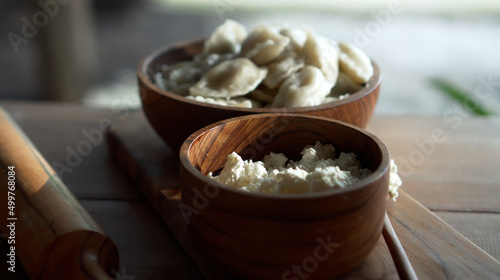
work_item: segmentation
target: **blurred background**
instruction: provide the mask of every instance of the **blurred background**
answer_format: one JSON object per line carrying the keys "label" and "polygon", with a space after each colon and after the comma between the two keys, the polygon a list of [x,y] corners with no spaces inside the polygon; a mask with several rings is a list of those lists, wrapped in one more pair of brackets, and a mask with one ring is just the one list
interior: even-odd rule
{"label": "blurred background", "polygon": [[295,27],[311,27],[319,33],[335,40],[352,42],[362,49],[380,65],[384,77],[376,114],[407,114],[442,115],[451,110],[461,110],[466,114],[488,115],[500,113],[500,1],[492,0],[433,1],[427,0],[358,0],[352,1],[304,0],[300,1],[236,0],[101,0],[86,1],[54,0],[27,1],[5,0],[0,3],[0,26],[2,37],[0,48],[0,99],[19,100],[80,102],[89,106],[120,107],[140,107],[136,82],[135,70],[140,60],[153,51],[171,43],[208,35],[227,18],[239,21],[250,29],[260,24],[285,23]]}

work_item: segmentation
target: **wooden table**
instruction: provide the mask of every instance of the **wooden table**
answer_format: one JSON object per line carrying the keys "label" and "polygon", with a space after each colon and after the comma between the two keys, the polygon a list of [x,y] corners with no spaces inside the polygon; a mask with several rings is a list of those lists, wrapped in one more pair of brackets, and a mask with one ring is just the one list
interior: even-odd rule
{"label": "wooden table", "polygon": [[[500,155],[500,118],[473,118],[457,116],[452,117],[388,116],[375,116],[367,128],[386,143],[399,166],[404,183],[403,189],[496,259],[500,260],[500,176],[498,171]],[[66,169],[61,178],[83,205],[115,242],[119,250],[121,266],[118,279],[165,279],[167,274],[169,279],[203,279],[201,272],[190,259],[145,199],[109,155],[108,148],[103,139],[96,142],[89,156],[83,156],[76,167]],[[130,114],[129,110],[91,109],[71,104],[0,102],[3,107],[11,114],[46,159],[57,169],[57,163],[65,163],[69,154],[78,147],[78,143],[86,138],[85,133],[99,129],[99,123],[111,121],[115,126],[125,121]],[[22,272],[16,273],[17,279],[27,279]],[[3,256],[5,242],[1,242],[0,247]],[[5,270],[1,266],[0,279],[2,275]]]}

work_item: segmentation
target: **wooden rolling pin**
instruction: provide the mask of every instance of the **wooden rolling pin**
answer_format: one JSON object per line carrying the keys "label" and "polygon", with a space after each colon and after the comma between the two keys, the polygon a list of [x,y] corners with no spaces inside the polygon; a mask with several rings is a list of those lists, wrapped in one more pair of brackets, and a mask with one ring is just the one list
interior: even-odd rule
{"label": "wooden rolling pin", "polygon": [[[11,260],[16,259],[20,260],[31,279],[111,279],[111,270],[118,270],[119,258],[117,248],[62,182],[58,176],[8,114],[0,106],[0,187],[0,228],[8,243],[7,261],[9,270],[13,265],[15,269],[19,269],[17,264]],[[11,278],[15,277],[14,271]]]}

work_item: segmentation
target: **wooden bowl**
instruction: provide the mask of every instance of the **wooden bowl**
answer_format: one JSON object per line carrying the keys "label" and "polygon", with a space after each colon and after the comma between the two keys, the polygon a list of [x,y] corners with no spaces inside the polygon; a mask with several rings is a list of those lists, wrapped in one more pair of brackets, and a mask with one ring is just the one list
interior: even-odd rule
{"label": "wooden bowl", "polygon": [[[312,279],[325,279],[347,272],[362,262],[378,242],[382,230],[388,193],[390,155],[388,149],[378,138],[358,127],[327,118],[294,114],[258,114],[243,116],[221,121],[199,130],[187,138],[180,149],[180,173],[182,184],[182,203],[179,207],[188,227],[188,231],[202,253],[232,275],[247,279],[303,279],[294,268],[301,267],[301,271]],[[317,142],[333,144],[338,151],[354,152],[364,167],[374,171],[369,177],[347,188],[304,194],[266,194],[241,191],[212,181],[206,174],[217,171],[224,165],[227,155],[234,151],[238,153],[245,159],[261,160],[268,152],[281,152],[290,157],[298,157],[303,147]]]}
{"label": "wooden bowl", "polygon": [[177,151],[184,140],[192,133],[201,128],[214,122],[238,116],[260,113],[293,113],[322,116],[347,122],[365,128],[373,113],[378,97],[381,80],[381,76],[378,66],[373,62],[374,74],[365,87],[345,99],[322,105],[297,108],[238,108],[208,104],[188,99],[174,93],[163,90],[156,86],[153,79],[154,74],[159,70],[161,65],[170,64],[192,59],[194,55],[202,51],[203,39],[192,41],[171,46],[155,52],[144,59],[139,65],[137,71],[140,93],[144,111],[147,118],[156,131],[169,146]]}

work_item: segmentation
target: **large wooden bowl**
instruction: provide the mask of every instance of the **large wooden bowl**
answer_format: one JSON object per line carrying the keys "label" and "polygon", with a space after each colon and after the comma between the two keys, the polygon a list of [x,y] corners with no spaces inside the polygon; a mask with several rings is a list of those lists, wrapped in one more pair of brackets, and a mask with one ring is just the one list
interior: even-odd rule
{"label": "large wooden bowl", "polygon": [[[260,114],[238,117],[218,122],[199,130],[186,139],[180,150],[180,172],[182,185],[182,203],[179,208],[188,227],[188,231],[202,253],[231,274],[244,279],[306,279],[298,276],[294,268],[301,267],[302,273],[307,274],[309,279],[326,279],[349,271],[365,259],[378,241],[382,230],[388,193],[390,155],[385,145],[373,135],[353,125],[321,117],[286,114]],[[227,155],[234,151],[240,154],[245,159],[261,160],[269,152],[282,152],[287,156],[298,157],[302,148],[317,141],[333,144],[340,151],[355,153],[363,166],[373,171],[369,177],[347,188],[314,193],[289,195],[250,193],[216,183],[205,175],[209,172],[215,172],[223,166]]]}
{"label": "large wooden bowl", "polygon": [[204,40],[200,39],[167,47],[153,53],[140,62],[137,71],[139,87],[144,111],[147,118],[156,131],[169,146],[177,151],[184,140],[192,133],[201,128],[214,122],[233,117],[258,113],[295,113],[321,116],[347,122],[365,128],[373,113],[378,97],[381,80],[381,76],[378,66],[373,62],[374,74],[365,87],[354,94],[342,100],[322,105],[298,108],[238,108],[208,104],[188,99],[174,93],[163,90],[156,86],[153,79],[154,74],[159,71],[161,64],[171,64],[187,60],[191,60],[194,55],[201,52]]}

